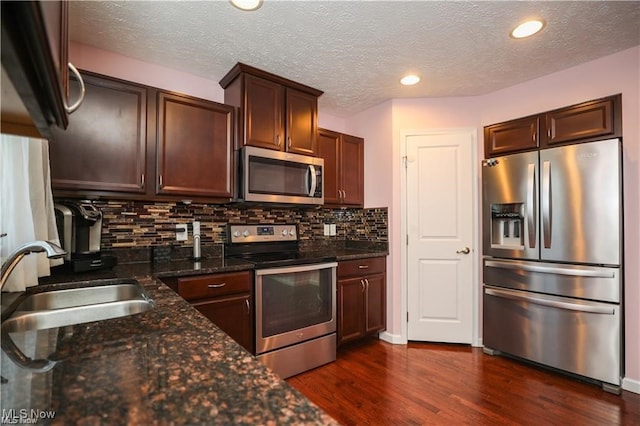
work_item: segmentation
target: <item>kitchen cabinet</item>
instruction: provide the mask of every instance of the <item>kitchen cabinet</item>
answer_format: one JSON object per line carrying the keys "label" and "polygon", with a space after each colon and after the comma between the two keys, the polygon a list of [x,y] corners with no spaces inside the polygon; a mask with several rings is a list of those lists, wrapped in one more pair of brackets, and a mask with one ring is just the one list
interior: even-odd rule
{"label": "kitchen cabinet", "polygon": [[494,156],[532,150],[548,147],[577,143],[589,142],[605,138],[613,138],[622,136],[621,94],[594,100],[530,116],[484,127],[485,153],[486,158]]}
{"label": "kitchen cabinet", "polygon": [[174,278],[166,278],[162,280],[217,326],[250,352],[254,353],[254,340],[252,298],[253,293],[252,288],[253,279],[250,271],[200,275]]}
{"label": "kitchen cabinet", "polygon": [[386,257],[381,257],[338,262],[337,313],[338,325],[337,329],[338,345],[359,339],[368,335],[376,333],[386,328]]}
{"label": "kitchen cabinet", "polygon": [[232,108],[228,106],[171,93],[158,92],[158,122],[157,147],[158,193],[185,196],[202,196],[226,198],[232,198],[232,181],[233,155],[232,124]]}
{"label": "kitchen cabinet", "polygon": [[42,137],[53,138],[51,129],[55,127],[65,129],[68,124],[68,113],[66,105],[68,82],[68,47],[69,43],[68,20],[68,3],[64,1],[3,2],[1,3],[2,27],[2,53],[3,85],[11,85],[16,96],[5,100],[3,88],[2,114],[3,128],[35,127]]}
{"label": "kitchen cabinet", "polygon": [[225,91],[225,104],[233,105],[238,110],[237,148],[247,145],[312,156],[316,156],[317,124],[317,98],[324,92],[244,64],[239,63],[221,79],[220,84]]}
{"label": "kitchen cabinet", "polygon": [[560,145],[576,141],[585,142],[610,137],[622,137],[621,108],[621,94],[601,99],[595,100],[548,112],[545,115],[547,134],[543,145],[550,146]]}
{"label": "kitchen cabinet", "polygon": [[318,129],[318,157],[324,158],[324,169],[323,173],[324,183],[324,193],[325,205],[346,206],[362,207],[364,203],[364,139],[357,137],[325,129]]}
{"label": "kitchen cabinet", "polygon": [[229,201],[233,195],[233,108],[227,105],[162,90],[88,72],[81,72],[87,82],[85,105],[72,116],[67,130],[54,130],[56,140],[50,146],[53,195],[60,197],[104,198],[154,200],[170,200]]}
{"label": "kitchen cabinet", "polygon": [[[100,193],[105,192],[116,192],[132,194],[145,194],[147,171],[146,159],[147,143],[147,106],[148,88],[143,86],[94,74],[83,72],[86,88],[85,104],[72,116],[67,130],[54,129],[55,140],[50,144],[50,160],[52,187],[55,195],[72,195],[76,192],[93,191]],[[74,84],[72,91],[76,90]]]}
{"label": "kitchen cabinet", "polygon": [[504,123],[495,124],[484,128],[485,152],[487,157],[506,154],[516,152],[521,152],[538,148],[539,144],[540,127],[541,117],[537,115],[509,121]]}

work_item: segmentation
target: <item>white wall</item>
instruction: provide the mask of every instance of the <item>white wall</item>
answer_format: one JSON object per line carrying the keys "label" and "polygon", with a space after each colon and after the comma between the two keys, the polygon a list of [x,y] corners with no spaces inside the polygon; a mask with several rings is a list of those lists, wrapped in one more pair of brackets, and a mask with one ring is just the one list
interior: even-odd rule
{"label": "white wall", "polygon": [[[640,393],[640,288],[640,228],[638,224],[640,192],[639,177],[640,147],[640,46],[487,95],[467,98],[440,98],[391,100],[392,127],[390,135],[378,127],[368,131],[368,124],[380,120],[380,110],[376,107],[354,116],[348,127],[366,138],[366,149],[379,151],[368,156],[375,164],[365,164],[365,171],[375,168],[377,174],[365,173],[365,188],[369,191],[392,191],[386,194],[376,193],[376,199],[389,201],[390,218],[389,231],[390,238],[389,305],[388,333],[401,336],[404,314],[401,310],[400,290],[402,265],[400,257],[402,238],[398,238],[401,226],[400,207],[400,180],[402,175],[400,167],[400,132],[413,129],[432,129],[477,127],[479,161],[483,155],[483,126],[619,93],[623,96],[623,143],[625,242],[625,301],[626,305],[625,318],[626,329],[625,338],[626,378],[627,387]],[[377,159],[387,157],[391,165],[385,169],[379,168]],[[379,185],[382,180],[392,182],[391,188]]]}

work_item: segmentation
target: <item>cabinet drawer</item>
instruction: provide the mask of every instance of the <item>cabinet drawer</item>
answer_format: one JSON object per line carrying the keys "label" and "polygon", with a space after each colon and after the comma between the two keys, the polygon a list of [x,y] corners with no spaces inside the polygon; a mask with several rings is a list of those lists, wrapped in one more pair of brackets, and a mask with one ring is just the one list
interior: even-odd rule
{"label": "cabinet drawer", "polygon": [[244,272],[206,275],[178,278],[177,283],[178,294],[186,300],[191,300],[209,298],[238,293],[249,293],[251,289],[251,274],[248,270]]}
{"label": "cabinet drawer", "polygon": [[360,276],[384,272],[386,268],[386,257],[376,257],[374,258],[370,258],[346,261],[339,262],[338,269],[338,277],[340,278],[354,276]]}

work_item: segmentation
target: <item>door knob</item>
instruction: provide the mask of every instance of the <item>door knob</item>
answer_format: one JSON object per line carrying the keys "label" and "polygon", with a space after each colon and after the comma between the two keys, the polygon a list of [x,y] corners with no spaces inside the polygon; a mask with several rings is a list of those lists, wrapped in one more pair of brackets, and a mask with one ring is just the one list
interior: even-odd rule
{"label": "door knob", "polygon": [[456,251],[457,254],[466,254],[470,253],[470,249],[467,247],[464,248],[464,249]]}

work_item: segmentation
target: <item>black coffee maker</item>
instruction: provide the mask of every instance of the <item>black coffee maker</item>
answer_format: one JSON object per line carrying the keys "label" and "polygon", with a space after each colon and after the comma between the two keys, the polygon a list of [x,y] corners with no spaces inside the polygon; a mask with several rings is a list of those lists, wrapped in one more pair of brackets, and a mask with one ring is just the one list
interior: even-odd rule
{"label": "black coffee maker", "polygon": [[89,201],[59,201],[55,206],[56,224],[63,248],[68,252],[65,258],[65,264],[74,272],[82,272],[101,268],[105,266],[100,250],[102,223],[102,212]]}

